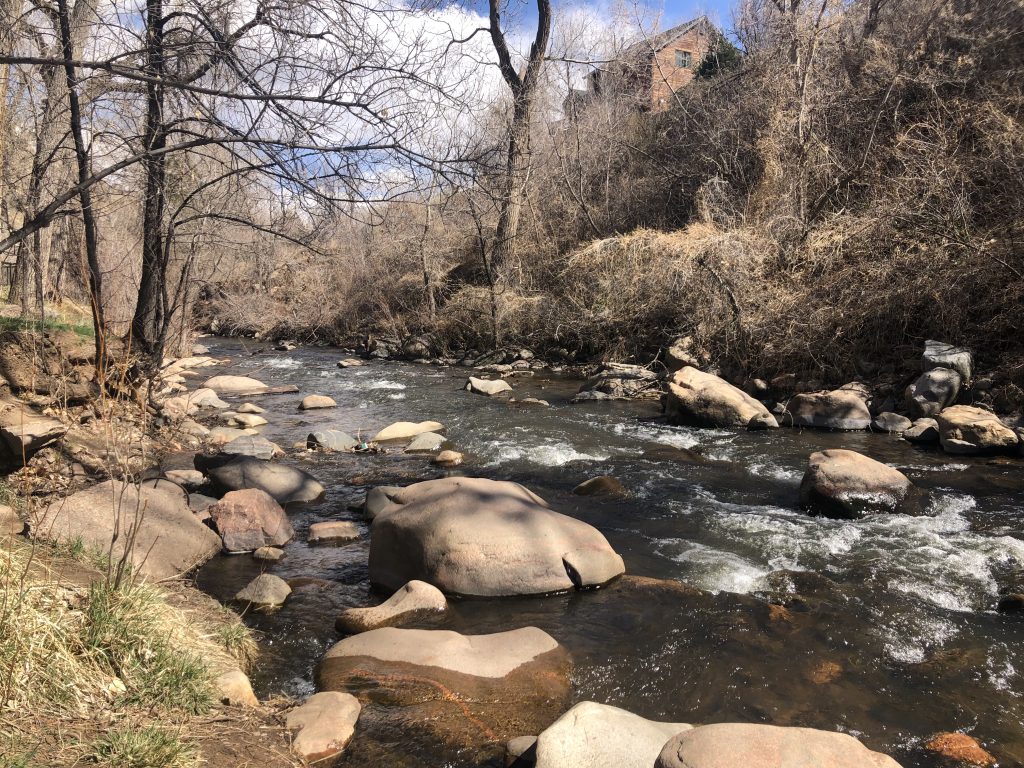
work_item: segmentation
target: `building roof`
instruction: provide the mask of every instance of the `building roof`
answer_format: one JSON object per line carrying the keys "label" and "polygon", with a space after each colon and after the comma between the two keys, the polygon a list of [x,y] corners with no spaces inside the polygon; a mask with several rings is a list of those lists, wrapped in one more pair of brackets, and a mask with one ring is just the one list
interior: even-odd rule
{"label": "building roof", "polygon": [[698,26],[710,27],[710,23],[705,15],[676,26],[640,41],[627,48],[622,55],[622,59],[638,58],[643,55],[658,52],[669,46],[677,40]]}

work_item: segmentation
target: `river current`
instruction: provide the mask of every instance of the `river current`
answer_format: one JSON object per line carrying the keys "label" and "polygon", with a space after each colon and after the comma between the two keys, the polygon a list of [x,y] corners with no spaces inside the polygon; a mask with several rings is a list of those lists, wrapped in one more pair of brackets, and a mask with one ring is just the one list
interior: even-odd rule
{"label": "river current", "polygon": [[[426,624],[476,635],[534,624],[568,647],[574,659],[573,698],[617,705],[649,718],[698,723],[738,721],[807,726],[849,732],[910,768],[934,765],[919,747],[934,732],[965,730],[984,742],[1005,766],[1024,765],[1024,619],[995,612],[1000,587],[1024,584],[1024,462],[1016,459],[952,457],[887,435],[790,430],[747,432],[669,426],[660,420],[657,403],[568,403],[580,383],[545,373],[511,380],[518,397],[543,397],[551,408],[522,408],[462,390],[468,370],[383,361],[341,370],[339,350],[309,347],[282,354],[242,341],[214,339],[210,354],[233,361],[215,371],[251,375],[271,385],[295,384],[300,393],[249,398],[267,409],[261,433],[289,451],[286,460],[311,472],[329,489],[323,501],[288,510],[297,534],[280,562],[266,565],[244,555],[214,558],[199,574],[199,586],[226,602],[256,574],[266,570],[291,581],[295,590],[282,611],[245,617],[260,633],[263,652],[252,677],[259,696],[312,693],[313,669],[324,651],[340,638],[333,624],[339,610],[381,601],[369,588],[367,574],[369,527],[357,508],[372,484],[404,484],[441,475],[422,454],[311,454],[290,449],[314,428],[332,428],[367,437],[393,421],[440,420],[455,448],[467,455],[462,474],[521,482],[545,498],[554,509],[596,525],[625,560],[628,574],[682,582],[703,592],[692,599],[639,598],[613,585],[601,591],[544,598],[455,602],[446,618]],[[856,450],[898,468],[929,494],[925,516],[884,515],[853,522],[811,517],[798,510],[798,486],[811,451],[841,447]],[[399,725],[376,722],[364,732],[363,722],[340,765],[468,766],[481,764],[479,755],[446,754],[441,746],[408,743]],[[334,519],[356,520],[364,535],[359,542],[339,547],[309,546],[305,540],[309,523]],[[616,476],[631,493],[626,499],[583,498],[570,493],[582,480],[604,474]],[[296,409],[301,396],[313,393],[331,395],[338,408],[308,412]]]}

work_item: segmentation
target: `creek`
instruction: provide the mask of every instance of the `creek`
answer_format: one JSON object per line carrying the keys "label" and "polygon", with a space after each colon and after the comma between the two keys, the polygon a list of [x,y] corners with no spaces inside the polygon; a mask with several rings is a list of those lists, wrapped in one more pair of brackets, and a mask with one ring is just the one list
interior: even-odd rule
{"label": "creek", "polygon": [[[1010,765],[1024,765],[1024,619],[993,611],[1002,584],[1022,585],[1024,561],[1024,467],[1019,459],[954,457],[886,435],[791,430],[744,432],[669,426],[660,420],[657,402],[568,403],[580,383],[550,374],[511,379],[517,396],[547,399],[551,408],[526,408],[462,391],[468,370],[390,362],[338,369],[339,350],[308,347],[284,354],[236,340],[212,339],[209,353],[233,361],[215,371],[253,376],[271,385],[295,384],[300,393],[249,398],[267,409],[261,433],[289,451],[287,461],[310,471],[329,489],[322,501],[288,510],[297,534],[280,563],[266,564],[245,556],[218,556],[199,572],[199,586],[224,602],[262,570],[290,579],[295,590],[282,611],[245,618],[260,634],[263,653],[252,677],[260,698],[282,692],[299,697],[312,692],[313,670],[324,651],[340,638],[333,624],[340,609],[379,602],[367,579],[369,527],[357,507],[373,484],[404,484],[442,475],[423,455],[301,453],[289,449],[315,428],[332,428],[367,437],[393,421],[440,420],[456,449],[466,454],[463,474],[520,482],[546,499],[553,508],[597,526],[626,561],[627,574],[677,581],[703,591],[691,597],[636,599],[639,593],[612,586],[599,591],[532,599],[455,601],[447,617],[418,625],[479,634],[535,625],[557,638],[574,657],[573,697],[621,706],[647,718],[698,723],[738,721],[807,726],[849,732],[908,767],[934,766],[919,745],[936,731],[968,730]],[[810,452],[839,447],[856,450],[898,468],[929,495],[923,516],[883,515],[850,522],[808,516],[797,507],[798,487]],[[466,766],[498,764],[495,752],[449,754],[441,745],[410,740],[401,723],[370,712],[339,765]],[[357,521],[363,539],[345,546],[309,546],[305,535],[312,522],[339,519]],[[583,498],[570,493],[577,484],[596,475],[613,475],[631,492],[626,499]],[[307,393],[329,394],[339,407],[302,413],[297,402]]]}

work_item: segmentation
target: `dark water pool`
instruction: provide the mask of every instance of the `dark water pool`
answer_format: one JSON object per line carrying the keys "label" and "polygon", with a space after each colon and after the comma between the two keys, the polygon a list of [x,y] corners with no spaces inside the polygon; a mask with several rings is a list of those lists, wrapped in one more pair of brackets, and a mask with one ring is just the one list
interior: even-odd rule
{"label": "dark water pool", "polygon": [[[622,706],[648,718],[693,722],[748,721],[844,730],[909,766],[930,766],[919,745],[935,731],[967,730],[987,744],[1005,766],[1024,765],[1024,646],[1024,621],[993,612],[1000,586],[1024,580],[1024,461],[952,457],[883,435],[782,430],[754,433],[672,427],[661,423],[654,403],[567,404],[579,383],[544,375],[513,380],[518,395],[548,399],[551,409],[519,408],[461,391],[468,371],[390,362],[339,370],[337,349],[305,349],[280,354],[234,341],[214,340],[210,353],[233,359],[223,370],[299,387],[300,394],[259,397],[269,423],[261,433],[288,449],[316,426],[369,436],[392,421],[437,419],[467,458],[463,473],[521,482],[543,496],[554,508],[597,526],[624,557],[629,574],[674,580],[705,591],[689,599],[645,596],[626,587],[541,599],[461,602],[437,625],[473,634],[531,625],[543,628],[567,647],[574,657],[573,697]],[[245,556],[216,558],[200,572],[200,586],[225,601],[261,570],[304,581],[279,613],[246,618],[262,635],[266,650],[253,677],[259,694],[312,692],[313,668],[326,648],[339,639],[332,625],[339,609],[378,602],[367,582],[368,527],[356,510],[368,485],[406,483],[439,475],[423,456],[291,454],[290,460],[316,475],[330,489],[322,502],[289,511],[297,532],[284,560],[268,566]],[[849,522],[807,517],[797,509],[797,490],[809,452],[836,447],[855,449],[898,468],[929,493],[927,516],[894,515]],[[474,765],[479,758],[439,753],[437,746],[418,746],[382,729],[355,737],[343,765]],[[304,536],[310,523],[330,519],[354,519],[366,534],[361,542],[341,547],[309,547]],[[596,501],[571,495],[573,486],[600,473],[617,476],[632,493],[626,500]],[[305,413],[296,410],[300,398],[309,392],[331,395],[339,408]]]}

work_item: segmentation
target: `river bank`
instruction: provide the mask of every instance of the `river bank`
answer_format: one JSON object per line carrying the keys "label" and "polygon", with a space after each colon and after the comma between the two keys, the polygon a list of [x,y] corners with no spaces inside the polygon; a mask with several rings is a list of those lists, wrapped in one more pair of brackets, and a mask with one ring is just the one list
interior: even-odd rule
{"label": "river bank", "polygon": [[[310,695],[323,653],[343,636],[333,627],[338,613],[384,599],[370,587],[368,522],[361,510],[367,487],[407,484],[453,474],[430,464],[430,454],[406,454],[400,444],[380,453],[306,451],[308,433],[333,428],[366,439],[391,422],[437,420],[465,462],[454,474],[520,482],[560,511],[596,527],[625,561],[626,576],[595,592],[490,601],[449,599],[447,612],[405,625],[479,635],[535,626],[556,640],[570,654],[574,669],[563,707],[586,700],[622,707],[646,718],[688,723],[759,722],[845,731],[908,767],[945,765],[925,747],[938,732],[969,731],[1007,766],[1021,759],[1021,712],[1017,697],[1021,625],[1014,616],[995,612],[1001,590],[1013,586],[1023,560],[1019,459],[951,456],[934,447],[916,446],[890,434],[782,429],[758,432],[676,426],[663,422],[657,400],[571,402],[582,382],[544,372],[510,379],[516,401],[546,400],[551,407],[523,406],[463,391],[467,369],[378,361],[340,369],[336,350],[305,348],[282,352],[229,340],[209,339],[209,356],[230,362],[197,369],[189,388],[211,375],[246,375],[296,392],[243,398],[221,393],[227,404],[259,403],[260,434],[286,449],[281,463],[306,470],[327,488],[322,500],[286,508],[296,536],[283,546],[284,557],[273,564],[244,555],[217,555],[198,572],[197,585],[227,605],[247,582],[264,573],[284,578],[293,590],[279,611],[244,615],[263,641],[251,678],[258,697]],[[829,448],[854,449],[899,469],[927,494],[927,513],[837,521],[801,512],[798,487],[810,453]],[[363,700],[356,731],[341,760],[341,765],[488,764],[503,760],[504,744],[476,736],[457,748],[411,721],[413,710],[390,701],[377,684],[364,680],[351,690]],[[360,538],[340,546],[309,545],[309,526],[334,520],[354,523]],[[583,497],[572,493],[577,484],[597,475],[615,476],[626,490],[624,497]],[[159,471],[191,469],[193,450],[161,450]],[[309,394],[329,395],[337,407],[303,411],[299,402]],[[211,428],[224,423],[223,410],[204,409],[197,415]]]}

